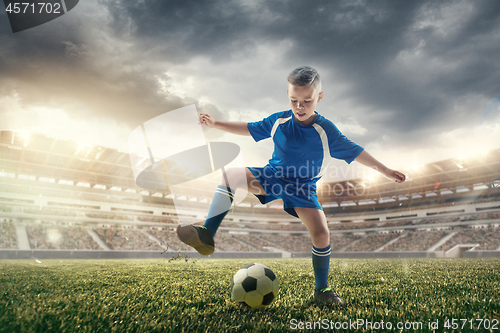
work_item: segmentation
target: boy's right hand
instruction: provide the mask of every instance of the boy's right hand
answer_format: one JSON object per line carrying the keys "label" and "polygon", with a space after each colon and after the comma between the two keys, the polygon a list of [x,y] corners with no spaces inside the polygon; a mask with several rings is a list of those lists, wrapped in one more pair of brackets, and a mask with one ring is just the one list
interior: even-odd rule
{"label": "boy's right hand", "polygon": [[199,124],[204,125],[211,128],[214,128],[225,131],[229,133],[240,135],[250,136],[251,135],[248,129],[248,126],[246,122],[224,121],[214,119],[212,116],[206,113],[202,113],[199,115],[198,122]]}
{"label": "boy's right hand", "polygon": [[216,120],[210,115],[206,113],[201,113],[199,116],[198,122],[199,124],[207,126],[211,128],[215,126]]}

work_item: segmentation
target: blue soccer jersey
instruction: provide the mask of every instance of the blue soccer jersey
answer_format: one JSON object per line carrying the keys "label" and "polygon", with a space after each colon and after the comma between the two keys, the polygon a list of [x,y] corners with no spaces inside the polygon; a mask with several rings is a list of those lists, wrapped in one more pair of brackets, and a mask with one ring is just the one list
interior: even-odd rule
{"label": "blue soccer jersey", "polygon": [[350,164],[361,152],[363,148],[346,138],[333,123],[316,112],[316,116],[310,124],[304,125],[297,122],[291,110],[274,113],[260,121],[248,123],[248,130],[256,142],[271,137],[274,143],[274,152],[268,164],[277,175],[303,183],[314,183],[322,177],[331,158],[342,159]]}

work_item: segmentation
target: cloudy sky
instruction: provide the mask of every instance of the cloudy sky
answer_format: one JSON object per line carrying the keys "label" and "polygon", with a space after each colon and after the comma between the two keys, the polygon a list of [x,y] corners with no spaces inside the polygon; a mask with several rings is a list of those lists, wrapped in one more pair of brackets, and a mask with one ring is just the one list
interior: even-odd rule
{"label": "cloudy sky", "polygon": [[[133,129],[151,118],[186,105],[195,104],[199,112],[210,112],[217,120],[256,121],[278,111],[289,109],[286,78],[289,72],[298,66],[307,65],[317,68],[322,77],[325,97],[317,106],[318,112],[335,123],[344,134],[389,167],[404,170],[422,164],[500,147],[500,121],[481,118],[482,111],[500,91],[500,2],[491,1],[279,1],[188,1],[86,0],[62,17],[40,26],[13,34],[6,13],[0,12],[0,128],[45,133],[81,142],[127,150],[128,136]],[[270,140],[255,143],[250,137],[241,137],[206,128],[204,132],[208,140],[235,142],[241,145],[246,165],[263,166],[269,158],[273,148]],[[342,160],[332,166],[346,165]]]}

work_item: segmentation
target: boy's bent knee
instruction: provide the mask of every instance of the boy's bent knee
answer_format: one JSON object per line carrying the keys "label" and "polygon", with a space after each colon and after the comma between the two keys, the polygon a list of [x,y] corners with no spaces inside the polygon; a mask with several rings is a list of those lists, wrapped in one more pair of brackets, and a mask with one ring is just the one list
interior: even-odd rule
{"label": "boy's bent knee", "polygon": [[240,188],[244,185],[246,185],[246,176],[244,168],[229,168],[222,172],[221,182],[220,184],[228,187],[235,190],[235,189]]}
{"label": "boy's bent knee", "polygon": [[318,248],[323,248],[327,247],[330,243],[330,237],[329,230],[327,229],[318,229],[320,230],[316,230],[310,234],[313,245]]}

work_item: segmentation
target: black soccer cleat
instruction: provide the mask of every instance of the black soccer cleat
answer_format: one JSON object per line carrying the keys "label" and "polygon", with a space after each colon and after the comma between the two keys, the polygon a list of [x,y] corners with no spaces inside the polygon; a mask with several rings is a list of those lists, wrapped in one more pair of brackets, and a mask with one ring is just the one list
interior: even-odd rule
{"label": "black soccer cleat", "polygon": [[319,303],[328,304],[345,304],[345,302],[339,295],[332,291],[330,287],[327,286],[327,287],[320,290],[315,291],[314,294],[314,300]]}
{"label": "black soccer cleat", "polygon": [[202,226],[188,225],[183,226],[179,225],[177,229],[177,234],[179,239],[184,243],[194,248],[202,255],[209,255],[213,253],[215,245],[213,237],[211,231],[206,228]]}

